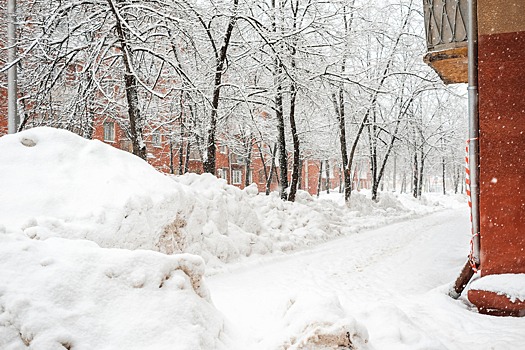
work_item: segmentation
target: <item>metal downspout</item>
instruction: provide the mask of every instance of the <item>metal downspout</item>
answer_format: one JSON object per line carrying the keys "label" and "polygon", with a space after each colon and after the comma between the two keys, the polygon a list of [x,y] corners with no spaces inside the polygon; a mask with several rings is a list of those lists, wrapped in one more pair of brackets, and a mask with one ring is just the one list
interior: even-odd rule
{"label": "metal downspout", "polygon": [[472,262],[477,268],[480,264],[480,233],[479,180],[479,106],[478,83],[478,31],[477,0],[470,0],[468,10],[469,21],[468,28],[468,89],[469,111],[469,142],[470,180],[471,198],[472,206],[471,210],[472,214],[472,236],[473,249],[471,258]]}
{"label": "metal downspout", "polygon": [[469,19],[467,31],[468,37],[468,89],[469,111],[469,163],[470,177],[472,228],[472,251],[467,262],[463,268],[452,289],[448,294],[455,299],[459,298],[466,286],[474,275],[475,271],[480,265],[480,234],[479,185],[479,110],[478,81],[478,29],[477,6],[477,0],[470,0],[468,6],[468,17]]}

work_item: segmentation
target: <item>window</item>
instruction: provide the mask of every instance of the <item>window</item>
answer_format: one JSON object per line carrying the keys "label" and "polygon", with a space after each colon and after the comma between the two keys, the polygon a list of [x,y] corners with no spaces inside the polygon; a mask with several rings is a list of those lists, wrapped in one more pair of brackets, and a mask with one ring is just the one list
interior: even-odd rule
{"label": "window", "polygon": [[221,154],[227,154],[227,146],[225,145],[220,145],[219,150]]}
{"label": "window", "polygon": [[266,182],[265,173],[264,175],[264,170],[262,169],[258,171],[258,183],[261,184],[265,184]]}
{"label": "window", "polygon": [[228,181],[228,169],[224,168],[217,170],[217,177],[225,180]]}
{"label": "window", "polygon": [[198,149],[196,148],[191,148],[190,151],[190,160],[195,161],[201,161],[201,155]]}
{"label": "window", "polygon": [[161,135],[159,131],[154,131],[156,132],[153,132],[151,140],[154,147],[160,147],[161,145]]}
{"label": "window", "polygon": [[115,127],[114,122],[104,122],[103,126],[104,130],[104,141],[114,142],[115,140]]}
{"label": "window", "polygon": [[235,157],[234,158],[232,154],[232,162],[241,165],[245,165],[246,163],[246,158],[244,156],[240,155],[235,155]]}
{"label": "window", "polygon": [[232,183],[237,185],[242,183],[242,171],[240,170],[233,170],[232,175],[233,180]]}

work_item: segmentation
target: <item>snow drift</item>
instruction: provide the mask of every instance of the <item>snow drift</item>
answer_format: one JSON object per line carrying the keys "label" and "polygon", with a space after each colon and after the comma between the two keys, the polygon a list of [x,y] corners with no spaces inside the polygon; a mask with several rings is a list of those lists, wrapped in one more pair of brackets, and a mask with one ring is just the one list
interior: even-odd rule
{"label": "snow drift", "polygon": [[91,240],[105,248],[148,249],[170,254],[183,252],[202,255],[211,271],[241,257],[266,254],[270,252],[294,250],[364,229],[379,226],[438,209],[431,201],[428,206],[393,194],[382,193],[380,203],[374,203],[363,194],[353,193],[351,210],[337,202],[342,197],[338,194],[315,199],[305,192],[299,191],[296,203],[284,202],[275,194],[268,196],[258,195],[254,184],[243,191],[209,174],[200,175],[190,174],[178,177],[161,174],[148,164],[135,156],[95,140],[87,140],[67,131],[50,128],[35,128],[13,135],[6,135],[0,139],[0,223],[11,230],[24,232],[29,238],[42,239],[57,237]]}
{"label": "snow drift", "polygon": [[211,303],[208,291],[203,284],[204,263],[200,257],[185,254],[170,256],[150,251],[114,249],[104,249],[89,241],[52,238],[44,241],[32,240],[19,234],[2,233],[0,239],[0,349],[23,349],[28,348],[41,350],[62,349],[184,349],[189,350],[228,349],[222,316]]}
{"label": "snow drift", "polygon": [[[89,141],[62,129],[36,128],[0,138],[0,349],[16,349],[29,347],[37,349],[234,349],[230,332],[219,312],[214,308],[202,279],[205,272],[215,272],[242,257],[295,250],[338,237],[435,211],[444,205],[430,198],[423,204],[407,197],[382,192],[379,203],[374,203],[364,194],[354,193],[350,209],[342,204],[340,194],[323,195],[321,199],[312,198],[308,193],[299,190],[296,203],[283,202],[277,194],[259,195],[254,184],[242,191],[211,175],[168,176],[160,173],[139,158],[98,141]],[[290,349],[329,348],[347,346],[368,349],[368,331],[342,309],[338,300],[330,298],[325,301],[302,296],[286,309],[279,340],[271,346]]]}

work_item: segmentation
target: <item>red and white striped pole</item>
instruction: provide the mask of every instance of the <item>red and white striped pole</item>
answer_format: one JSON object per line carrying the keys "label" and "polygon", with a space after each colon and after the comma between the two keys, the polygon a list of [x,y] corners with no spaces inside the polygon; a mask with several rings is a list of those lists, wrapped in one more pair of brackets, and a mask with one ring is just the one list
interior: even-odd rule
{"label": "red and white striped pole", "polygon": [[472,201],[471,195],[470,180],[470,173],[469,154],[470,140],[467,140],[466,147],[466,155],[465,159],[466,165],[466,176],[465,180],[466,184],[466,193],[468,197],[468,203],[470,211],[471,231],[472,237],[470,241],[470,248],[469,259],[470,265],[473,271],[476,272],[478,271],[476,263],[474,257],[474,236],[475,234],[473,224]]}

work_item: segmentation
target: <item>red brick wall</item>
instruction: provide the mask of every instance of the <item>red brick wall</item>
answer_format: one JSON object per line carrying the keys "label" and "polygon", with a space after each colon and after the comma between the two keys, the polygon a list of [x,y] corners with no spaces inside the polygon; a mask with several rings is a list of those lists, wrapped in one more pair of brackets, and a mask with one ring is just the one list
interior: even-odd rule
{"label": "red brick wall", "polygon": [[[159,130],[160,134],[160,145],[154,145],[152,141],[152,137],[151,133],[145,137],[146,144],[148,156],[148,162],[158,170],[165,173],[171,173],[170,164],[170,159],[171,155],[169,142],[166,138],[162,130]],[[176,149],[172,151],[176,154]],[[173,163],[175,169],[175,164],[179,163]]]}
{"label": "red brick wall", "polygon": [[481,225],[481,265],[483,274],[525,273],[525,113],[525,71],[523,65],[525,61],[525,31],[519,32],[481,35],[479,39],[480,159],[480,203]]}
{"label": "red brick wall", "polygon": [[[108,117],[106,118],[95,118],[94,122],[94,126],[93,139],[99,140],[105,143],[117,148],[122,149],[122,141],[125,137],[125,134],[118,122],[112,118]],[[104,129],[103,125],[105,121],[110,122],[114,122],[115,130],[115,141],[104,141]]]}
{"label": "red brick wall", "polygon": [[7,134],[8,130],[8,120],[7,101],[7,90],[3,88],[0,88],[0,136]]}

